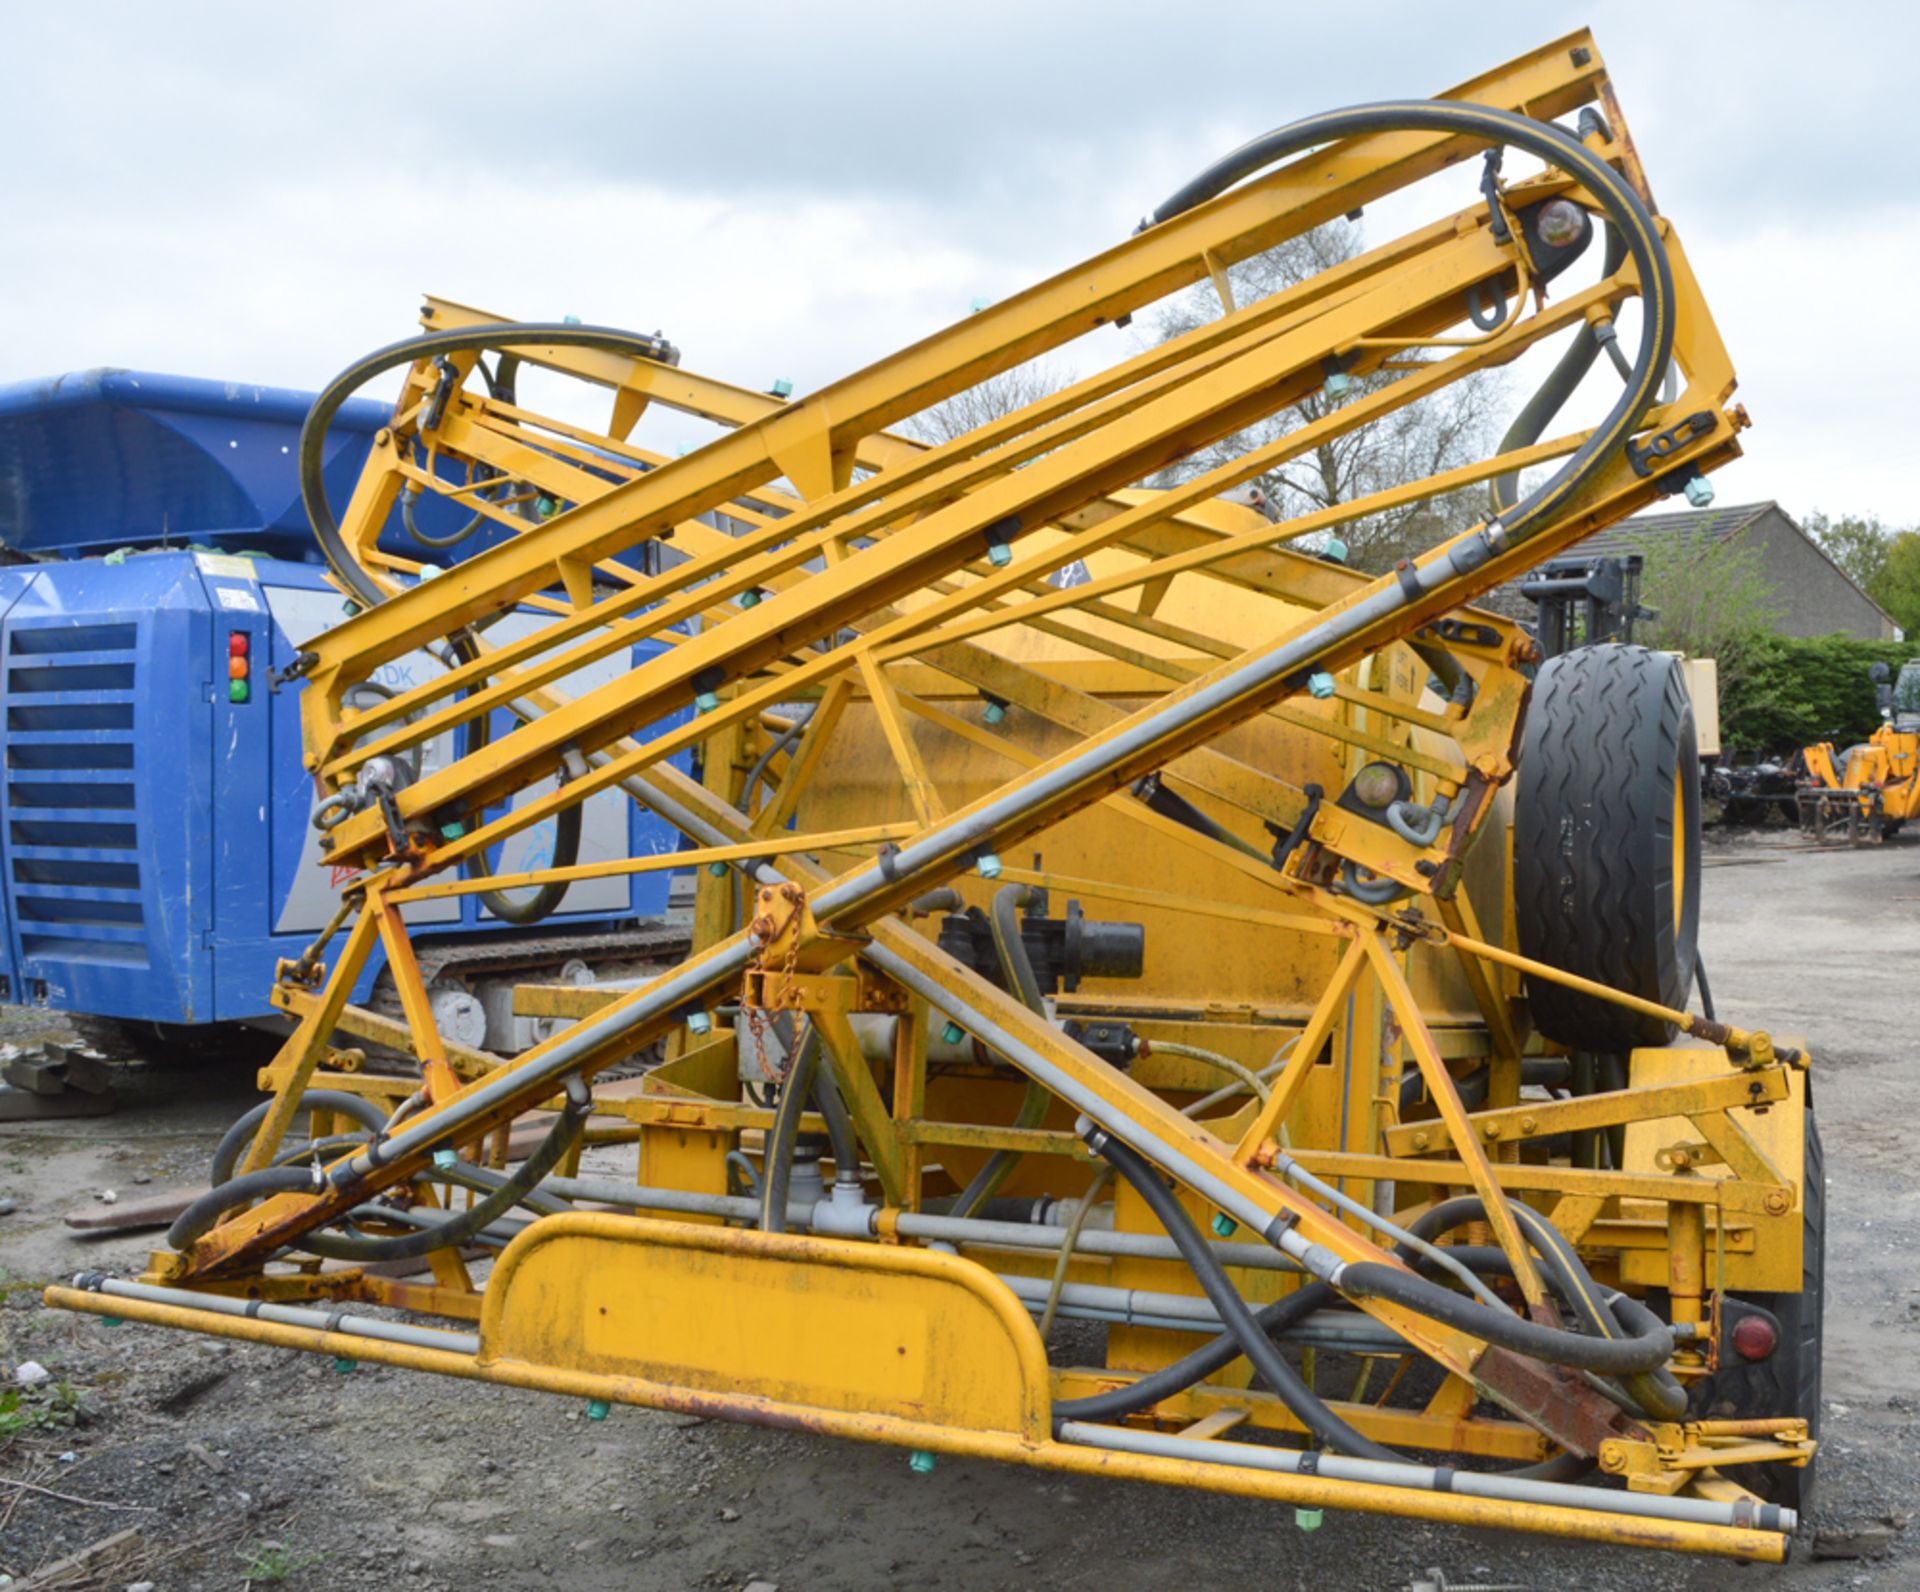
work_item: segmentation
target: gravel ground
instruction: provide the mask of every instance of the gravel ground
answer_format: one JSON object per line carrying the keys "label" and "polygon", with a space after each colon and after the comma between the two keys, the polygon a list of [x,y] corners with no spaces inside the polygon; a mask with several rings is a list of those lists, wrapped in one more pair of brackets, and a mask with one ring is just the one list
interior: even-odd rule
{"label": "gravel ground", "polygon": [[[1892,1525],[1880,1559],[1813,1560],[1805,1536],[1788,1568],[1767,1569],[1329,1512],[1316,1532],[1299,1531],[1285,1508],[1131,1483],[1078,1480],[943,1459],[932,1477],[913,1476],[898,1451],[623,1409],[595,1425],[571,1402],[365,1366],[345,1377],[305,1355],[132,1327],[117,1330],[39,1306],[39,1286],[85,1266],[134,1273],[156,1236],[77,1241],[59,1218],[109,1188],[126,1200],[197,1177],[215,1134],[252,1099],[246,1070],[136,1071],[114,1118],[0,1128],[0,1194],[19,1208],[0,1218],[0,1367],[37,1359],[56,1379],[0,1423],[0,1572],[19,1576],[129,1525],[142,1533],[138,1551],[80,1586],[154,1581],[160,1592],[283,1582],[316,1588],[749,1587],[1139,1588],[1397,1589],[1435,1565],[1452,1581],[1641,1592],[1731,1586],[1799,1589],[1920,1585],[1920,1555],[1906,1526],[1920,1467],[1920,1281],[1908,1126],[1920,1105],[1920,1075],[1905,1055],[1920,948],[1920,842],[1855,853],[1810,853],[1773,835],[1711,848],[1703,943],[1723,1017],[1810,1039],[1830,1178],[1831,1253],[1821,1534]],[[0,1011],[0,1040],[59,1033],[42,1016]]]}

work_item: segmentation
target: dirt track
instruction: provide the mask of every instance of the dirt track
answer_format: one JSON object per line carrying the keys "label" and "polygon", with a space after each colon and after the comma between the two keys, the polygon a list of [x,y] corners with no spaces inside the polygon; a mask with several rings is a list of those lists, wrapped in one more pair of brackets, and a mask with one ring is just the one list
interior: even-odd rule
{"label": "dirt track", "polygon": [[[157,1236],[76,1242],[59,1219],[110,1187],[124,1199],[194,1179],[218,1130],[252,1100],[247,1075],[147,1074],[115,1118],[0,1129],[0,1192],[20,1205],[0,1220],[6,1308],[0,1314],[0,1366],[32,1357],[71,1389],[72,1408],[44,1394],[31,1406],[46,1423],[0,1439],[0,1475],[93,1502],[76,1503],[0,1485],[0,1571],[17,1575],[132,1524],[142,1529],[144,1553],[89,1585],[154,1580],[161,1590],[241,1587],[250,1569],[313,1588],[618,1587],[948,1587],[1393,1589],[1435,1565],[1451,1579],[1548,1588],[1818,1588],[1920,1585],[1920,1532],[1900,1530],[1920,1496],[1920,1220],[1913,1121],[1920,1118],[1920,1072],[1909,1055],[1920,954],[1920,838],[1857,854],[1805,852],[1783,837],[1711,849],[1703,946],[1722,1017],[1808,1038],[1828,1159],[1831,1239],[1821,1530],[1894,1523],[1888,1558],[1814,1562],[1802,1541],[1793,1566],[1772,1570],[1329,1513],[1317,1532],[1297,1531],[1287,1509],[1131,1484],[1079,1481],[944,1459],[932,1477],[916,1477],[894,1451],[622,1409],[600,1426],[569,1402],[365,1367],[346,1377],[299,1353],[240,1347],[47,1312],[36,1302],[41,1283],[88,1267],[133,1274]],[[31,1013],[5,1013],[9,1038],[52,1031]]]}

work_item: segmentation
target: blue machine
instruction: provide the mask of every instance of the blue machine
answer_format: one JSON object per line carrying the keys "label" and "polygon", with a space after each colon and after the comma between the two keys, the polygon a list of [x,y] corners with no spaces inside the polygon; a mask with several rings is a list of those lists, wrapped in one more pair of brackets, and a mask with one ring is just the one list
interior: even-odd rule
{"label": "blue machine", "polygon": [[[343,600],[318,561],[300,501],[295,456],[310,394],[114,370],[0,387],[0,544],[18,561],[0,568],[0,707],[4,707],[5,765],[0,774],[0,999],[127,1021],[196,1027],[262,1019],[278,958],[298,956],[336,905],[310,820],[316,792],[301,763],[298,686],[272,683],[303,642],[343,617]],[[416,905],[408,915],[423,954],[441,946],[449,980],[477,948],[510,942],[522,970],[549,944],[578,966],[635,953],[666,911],[670,876],[663,872],[589,881],[532,930],[494,920],[475,895]],[[581,860],[675,850],[678,834],[610,791],[587,802]],[[325,471],[337,502],[348,496],[387,406],[357,401],[336,421]],[[476,1016],[481,990],[464,980],[464,1040],[515,1049],[503,1007]],[[537,829],[510,842],[496,869],[539,867],[552,842]],[[423,653],[388,666],[392,688],[439,664]],[[355,996],[364,1000],[384,969],[377,955]],[[579,688],[629,665],[616,657]],[[428,765],[452,748],[428,748]]]}

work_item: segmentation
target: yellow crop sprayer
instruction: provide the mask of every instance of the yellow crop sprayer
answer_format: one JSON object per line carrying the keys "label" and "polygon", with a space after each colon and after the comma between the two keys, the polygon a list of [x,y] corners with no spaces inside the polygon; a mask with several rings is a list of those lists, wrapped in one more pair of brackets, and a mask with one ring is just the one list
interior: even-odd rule
{"label": "yellow crop sprayer", "polygon": [[[1432,99],[1356,105],[1258,137],[1191,182],[1116,246],[798,401],[690,374],[663,340],[571,324],[513,324],[434,299],[422,331],[345,371],[308,422],[309,511],[359,615],[310,643],[295,665],[340,913],[274,992],[295,1026],[197,1202],[139,1282],[88,1275],[47,1295],[56,1306],[567,1395],[893,1443],[925,1471],[944,1453],[1324,1506],[1779,1561],[1807,1496],[1817,1414],[1821,1178],[1803,1052],[1687,1011],[1698,917],[1697,772],[1687,694],[1671,660],[1629,646],[1553,659],[1475,597],[1738,456],[1734,374],[1673,226],[1658,214],[1595,44],[1578,33]],[[698,874],[688,956],[627,985],[519,989],[551,1036],[510,1061],[442,1041],[411,949],[408,907],[475,890],[558,894],[602,876],[667,866]],[[1265,471],[1555,339],[1566,345],[1532,441],[1478,463],[1279,523],[1225,496]],[[1212,280],[1220,315],[936,447],[888,429],[984,380]],[[1233,264],[1417,184],[1461,207],[1283,292],[1236,304]],[[1525,470],[1538,482],[1485,522],[1374,578],[1330,558],[1314,533]],[[316,465],[331,406],[388,371],[401,395],[349,502],[327,503]],[[468,507],[491,542],[437,573],[380,552],[380,529],[425,492]],[[688,847],[672,857],[583,857],[567,814],[615,790],[678,826]],[[514,371],[611,390],[611,421],[599,432],[521,406]],[[1597,425],[1544,436],[1564,388],[1610,346],[1620,378]],[[1159,490],[1158,473],[1319,393],[1320,416]],[[716,421],[715,439],[673,458],[629,440],[650,404]],[[510,876],[485,869],[501,838],[553,821],[552,865]],[[376,941],[388,954],[404,1017],[355,1008],[349,990]],[[440,666],[403,690],[357,689],[421,651]]]}

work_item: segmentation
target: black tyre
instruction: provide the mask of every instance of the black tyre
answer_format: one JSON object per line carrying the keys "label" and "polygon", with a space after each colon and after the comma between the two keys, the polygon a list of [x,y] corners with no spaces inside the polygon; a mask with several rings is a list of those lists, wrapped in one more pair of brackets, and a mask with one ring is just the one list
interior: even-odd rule
{"label": "black tyre", "polygon": [[[1514,881],[1519,949],[1530,959],[1677,1009],[1688,1000],[1696,961],[1700,864],[1700,785],[1694,721],[1683,672],[1675,659],[1642,647],[1610,644],[1578,649],[1551,659],[1539,671],[1524,728],[1514,819]],[[1549,1039],[1583,1050],[1618,1053],[1671,1040],[1672,1025],[1542,979],[1527,980],[1534,1023]]]}
{"label": "black tyre", "polygon": [[[1824,1152],[1811,1104],[1806,1112],[1803,1175],[1803,1240],[1802,1287],[1798,1293],[1756,1294],[1752,1298],[1776,1317],[1781,1331],[1772,1364],[1776,1405],[1765,1413],[1805,1417],[1810,1436],[1818,1439],[1821,1423],[1821,1376],[1826,1242]],[[1813,1506],[1818,1457],[1803,1468],[1780,1465],[1729,1468],[1730,1477],[1772,1501],[1808,1514]]]}

